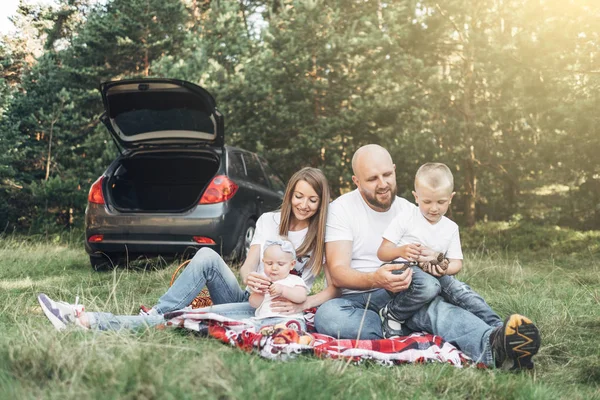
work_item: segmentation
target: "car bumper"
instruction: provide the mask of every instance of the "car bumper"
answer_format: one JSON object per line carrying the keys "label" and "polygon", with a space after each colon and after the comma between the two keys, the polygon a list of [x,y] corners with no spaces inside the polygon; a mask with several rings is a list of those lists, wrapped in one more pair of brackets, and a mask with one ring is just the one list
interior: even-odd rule
{"label": "car bumper", "polygon": [[[234,250],[241,229],[239,222],[245,220],[237,210],[228,207],[226,203],[203,205],[185,213],[177,214],[120,213],[114,210],[109,210],[105,205],[89,204],[86,210],[86,239],[85,248],[89,255],[100,252],[108,253],[158,255],[192,254],[201,247],[210,247],[220,254],[227,256]],[[215,244],[201,244],[194,241],[193,236],[207,237],[213,240]],[[102,235],[102,241],[90,243],[89,238],[95,235]]]}

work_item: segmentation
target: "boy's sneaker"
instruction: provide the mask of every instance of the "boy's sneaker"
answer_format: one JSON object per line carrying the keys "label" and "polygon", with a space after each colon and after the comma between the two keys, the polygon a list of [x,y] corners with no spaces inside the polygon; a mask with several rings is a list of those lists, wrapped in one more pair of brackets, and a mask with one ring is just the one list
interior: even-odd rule
{"label": "boy's sneaker", "polygon": [[44,313],[57,330],[64,330],[67,326],[72,324],[84,329],[90,329],[81,324],[79,318],[85,310],[83,305],[78,304],[78,297],[75,304],[69,304],[65,302],[59,302],[51,300],[46,294],[40,293],[37,298],[40,305]]}
{"label": "boy's sneaker", "polygon": [[532,358],[538,351],[541,343],[541,338],[538,330],[531,320],[519,314],[513,314],[505,319],[503,326],[496,328],[490,336],[490,342],[496,366],[498,368],[502,367],[505,361],[514,361],[510,370],[532,369],[534,366]]}
{"label": "boy's sneaker", "polygon": [[384,338],[395,338],[403,336],[402,331],[402,325],[405,321],[400,321],[396,319],[390,314],[388,309],[388,305],[380,309],[379,313],[382,320],[382,329]]}

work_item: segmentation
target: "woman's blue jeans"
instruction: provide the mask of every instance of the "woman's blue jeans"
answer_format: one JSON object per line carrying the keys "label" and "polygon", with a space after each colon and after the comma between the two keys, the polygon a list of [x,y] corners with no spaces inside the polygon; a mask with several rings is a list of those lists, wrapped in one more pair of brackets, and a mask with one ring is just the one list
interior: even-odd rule
{"label": "woman's blue jeans", "polygon": [[[172,285],[153,308],[160,314],[188,307],[206,285],[214,305],[199,310],[220,314],[233,319],[241,319],[253,317],[256,310],[248,304],[249,293],[241,289],[235,276],[231,270],[218,254],[209,248],[202,248],[195,255],[187,266]],[[146,326],[154,326],[165,322],[163,315],[133,316],[119,316],[109,313],[93,313],[87,312],[92,329],[106,330],[133,329]]]}

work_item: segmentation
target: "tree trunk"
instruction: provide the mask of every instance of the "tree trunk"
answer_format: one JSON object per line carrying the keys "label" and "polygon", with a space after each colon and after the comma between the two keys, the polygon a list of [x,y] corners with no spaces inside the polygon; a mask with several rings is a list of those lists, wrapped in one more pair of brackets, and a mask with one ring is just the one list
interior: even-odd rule
{"label": "tree trunk", "polygon": [[149,57],[148,50],[149,49],[145,48],[144,53],[144,76],[147,77],[149,76]]}
{"label": "tree trunk", "polygon": [[318,82],[318,78],[317,57],[314,52],[312,55],[312,64],[313,69],[311,74],[313,78],[314,90],[313,89],[314,97],[314,112],[315,122],[317,121],[320,115],[320,103],[318,87],[317,88]]}
{"label": "tree trunk", "polygon": [[[463,40],[463,45],[465,49],[464,54],[463,74],[465,84],[463,98],[463,115],[465,142],[469,145],[465,168],[465,221],[467,226],[474,226],[476,219],[477,177],[476,170],[476,157],[474,144],[473,119],[474,88],[475,72],[475,51],[472,36],[473,32],[469,32]],[[470,29],[474,29],[474,25],[470,25]]]}
{"label": "tree trunk", "polygon": [[55,123],[54,119],[50,124],[49,142],[48,147],[48,153],[47,157],[46,170],[45,181],[48,181],[49,177],[51,160],[52,143],[53,135],[53,128]]}
{"label": "tree trunk", "polygon": [[506,173],[505,178],[505,188],[504,192],[505,198],[504,197],[507,207],[508,215],[503,215],[503,219],[504,218],[508,217],[518,210],[517,200],[519,197],[520,190],[519,189],[519,182],[515,175],[514,177]]}
{"label": "tree trunk", "polygon": [[243,22],[244,24],[245,30],[247,34],[248,39],[252,38],[251,37],[251,34],[249,28],[246,15],[246,8],[244,3],[243,0],[240,0],[239,2],[242,15]]}
{"label": "tree trunk", "polygon": [[[464,198],[465,221],[467,226],[474,226],[476,218],[477,180],[476,166],[479,163],[476,157],[474,134],[474,113],[473,106],[475,103],[475,49],[474,38],[477,27],[478,3],[474,0],[470,4],[472,11],[469,19],[465,18],[462,25],[458,23],[446,13],[438,3],[436,7],[440,13],[453,27],[458,36],[462,49],[462,76],[464,83],[464,90],[462,100],[462,107],[461,111],[463,116],[462,138],[462,142],[467,148],[465,156],[463,160],[465,171],[464,181],[465,199]],[[468,25],[468,29],[463,28]]]}
{"label": "tree trunk", "polygon": [[377,3],[377,11],[378,27],[381,32],[385,31],[384,30],[383,12],[383,8],[381,0],[378,0]]}
{"label": "tree trunk", "polygon": [[475,168],[476,159],[475,158],[474,147],[471,145],[469,156],[465,162],[465,222],[467,226],[474,226],[476,219],[476,206],[477,184],[477,178]]}

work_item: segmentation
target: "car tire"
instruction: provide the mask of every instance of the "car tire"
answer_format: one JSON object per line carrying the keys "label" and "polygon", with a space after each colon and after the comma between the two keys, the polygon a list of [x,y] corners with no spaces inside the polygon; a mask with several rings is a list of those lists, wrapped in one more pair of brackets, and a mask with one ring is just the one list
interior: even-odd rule
{"label": "car tire", "polygon": [[99,272],[104,271],[108,271],[112,270],[118,266],[120,260],[119,256],[113,254],[99,253],[96,255],[89,255],[91,265],[94,270]]}
{"label": "car tire", "polygon": [[235,248],[232,254],[232,260],[240,262],[244,261],[246,257],[250,247],[256,228],[256,224],[254,220],[250,219],[245,223]]}

